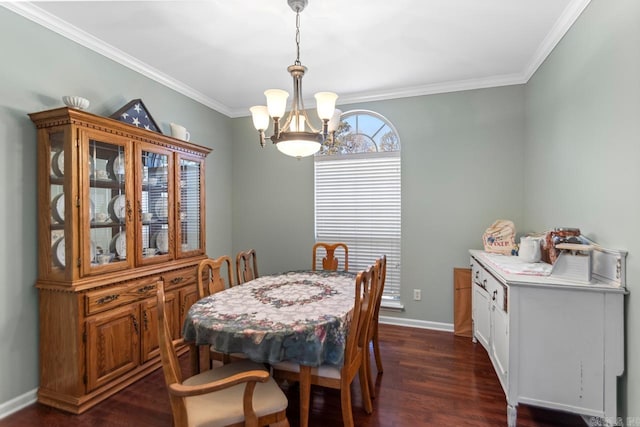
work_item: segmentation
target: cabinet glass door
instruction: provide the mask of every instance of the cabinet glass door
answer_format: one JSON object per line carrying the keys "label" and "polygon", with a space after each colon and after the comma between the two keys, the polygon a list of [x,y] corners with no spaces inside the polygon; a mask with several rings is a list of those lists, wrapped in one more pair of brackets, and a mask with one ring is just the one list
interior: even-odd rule
{"label": "cabinet glass door", "polygon": [[172,188],[173,184],[173,164],[171,152],[149,144],[140,144],[137,153],[138,160],[136,164],[138,189],[138,211],[137,256],[138,264],[149,264],[173,259],[173,212],[170,208],[173,204]]}
{"label": "cabinet glass door", "polygon": [[49,268],[53,276],[61,279],[64,275],[67,264],[67,260],[71,255],[71,247],[65,236],[65,227],[69,229],[72,221],[69,196],[65,197],[65,181],[68,183],[66,187],[70,188],[71,174],[68,169],[65,180],[65,165],[70,164],[70,150],[65,150],[65,129],[51,129],[48,133],[48,153],[47,157],[49,161],[49,196],[50,206],[49,229],[51,254]]}
{"label": "cabinet glass door", "polygon": [[89,233],[81,233],[81,240],[83,259],[83,271],[87,274],[127,268],[132,265],[130,236],[133,217],[132,202],[127,192],[126,182],[130,180],[130,151],[127,147],[126,141],[96,134],[88,133],[84,139],[87,144],[81,155],[81,186],[86,189],[80,193],[87,195],[80,198],[81,230]]}
{"label": "cabinet glass door", "polygon": [[176,207],[178,222],[178,231],[177,235],[178,245],[178,253],[179,257],[204,253],[203,219],[202,217],[204,210],[203,196],[204,192],[203,185],[203,174],[202,163],[200,159],[193,159],[181,156],[178,160],[178,164],[177,191],[179,200]]}

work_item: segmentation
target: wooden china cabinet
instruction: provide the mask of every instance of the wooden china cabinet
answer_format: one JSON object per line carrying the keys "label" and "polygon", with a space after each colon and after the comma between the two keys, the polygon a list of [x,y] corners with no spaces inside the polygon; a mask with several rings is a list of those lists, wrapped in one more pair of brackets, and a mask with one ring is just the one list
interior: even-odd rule
{"label": "wooden china cabinet", "polygon": [[155,306],[157,282],[163,281],[167,292],[167,310],[174,336],[179,339],[183,319],[188,308],[197,298],[196,279],[198,262],[205,257],[205,230],[204,161],[210,149],[107,118],[67,107],[30,114],[38,130],[38,204],[40,213],[38,227],[38,279],[36,285],[39,291],[40,375],[39,402],[75,413],[81,413],[159,367]]}

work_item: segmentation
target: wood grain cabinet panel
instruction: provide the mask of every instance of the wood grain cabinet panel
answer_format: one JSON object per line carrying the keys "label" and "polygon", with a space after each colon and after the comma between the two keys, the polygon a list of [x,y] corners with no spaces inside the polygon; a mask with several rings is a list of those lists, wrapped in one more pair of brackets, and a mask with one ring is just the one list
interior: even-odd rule
{"label": "wood grain cabinet panel", "polygon": [[140,322],[138,305],[131,305],[126,307],[120,308],[92,318],[87,321],[87,391],[92,391],[138,366],[140,362]]}

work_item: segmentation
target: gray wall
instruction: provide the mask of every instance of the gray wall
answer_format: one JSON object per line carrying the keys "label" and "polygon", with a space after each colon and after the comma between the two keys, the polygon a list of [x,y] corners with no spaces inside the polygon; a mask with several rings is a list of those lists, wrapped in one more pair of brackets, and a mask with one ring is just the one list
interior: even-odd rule
{"label": "gray wall", "polygon": [[99,115],[108,116],[132,99],[141,98],[165,134],[169,131],[169,122],[183,123],[190,131],[194,142],[214,148],[214,152],[207,158],[207,247],[211,254],[231,251],[231,120],[200,104],[19,16],[0,6],[0,50],[2,57],[0,68],[0,136],[3,154],[0,159],[0,334],[0,414],[4,403],[36,388],[38,384],[38,300],[34,285],[37,275],[36,146],[36,129],[26,114],[62,106],[61,95],[82,95],[92,101],[88,111]]}
{"label": "gray wall", "polygon": [[[399,132],[402,148],[402,300],[407,310],[401,313],[383,313],[391,316],[434,322],[452,323],[453,292],[452,285],[453,267],[468,267],[468,248],[482,248],[481,235],[494,220],[505,217],[521,224],[523,180],[521,170],[523,151],[524,120],[523,116],[524,90],[522,86],[507,87],[410,98],[340,107],[345,111],[352,109],[368,109],[380,113],[392,122]],[[257,135],[249,118],[234,119],[233,178],[233,250],[250,247],[257,248],[260,268],[266,273],[290,269],[309,268],[314,235],[313,161],[310,157],[300,160],[281,155],[272,144],[260,150]],[[413,288],[422,289],[422,301],[412,301]]]}
{"label": "gray wall", "polygon": [[627,286],[631,294],[626,299],[626,378],[620,387],[626,390],[627,415],[637,424],[640,420],[640,308],[638,298],[640,290],[640,196],[638,192],[640,147],[640,3],[636,0],[593,0],[573,27],[526,85],[526,112],[527,126],[524,169],[525,185],[524,222],[536,230],[557,226],[578,227],[603,246],[628,250]]}

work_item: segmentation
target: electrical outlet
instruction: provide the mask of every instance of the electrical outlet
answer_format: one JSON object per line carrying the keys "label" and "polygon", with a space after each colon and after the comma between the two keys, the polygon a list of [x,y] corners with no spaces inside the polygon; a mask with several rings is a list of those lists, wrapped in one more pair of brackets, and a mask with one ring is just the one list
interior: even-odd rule
{"label": "electrical outlet", "polygon": [[414,289],[413,292],[413,299],[416,301],[420,301],[421,299],[421,290],[419,289]]}

